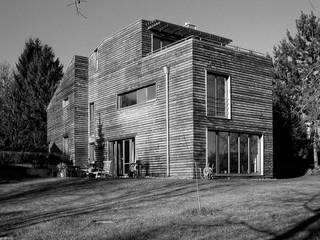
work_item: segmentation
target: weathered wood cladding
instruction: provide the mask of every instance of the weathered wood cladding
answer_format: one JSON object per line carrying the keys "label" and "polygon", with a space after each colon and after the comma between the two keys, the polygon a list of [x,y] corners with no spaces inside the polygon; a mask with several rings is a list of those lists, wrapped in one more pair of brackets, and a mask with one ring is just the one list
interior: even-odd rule
{"label": "weathered wood cladding", "polygon": [[[106,40],[99,47],[99,69],[95,70],[91,58],[89,62],[89,102],[95,102],[96,116],[101,116],[104,137],[108,141],[126,138],[135,136],[136,152],[136,160],[145,162],[148,166],[148,174],[156,176],[166,176],[166,150],[165,75],[163,71],[164,66],[170,66],[170,121],[171,161],[170,165],[171,175],[192,177],[193,144],[192,75],[192,45],[190,41],[178,44],[155,54],[144,57],[151,49],[151,33],[146,30],[144,21],[142,20],[122,30],[116,35]],[[117,107],[117,95],[156,82],[157,95],[156,100],[119,109]],[[117,45],[119,49],[112,47]]]}
{"label": "weathered wood cladding", "polygon": [[[232,50],[227,48],[193,39],[193,89],[194,101],[193,105],[194,111],[194,159],[203,167],[206,161],[206,129],[216,129],[222,131],[233,131],[263,134],[264,138],[264,176],[272,177],[273,167],[272,122],[272,97],[271,60],[255,55]],[[228,74],[231,78],[231,119],[210,118],[206,116],[206,93],[205,70]]]}
{"label": "weathered wood cladding", "polygon": [[[50,145],[55,144],[63,152],[63,137],[69,137],[69,146],[70,158],[75,165],[82,165],[84,160],[87,159],[87,135],[82,135],[87,133],[87,85],[88,77],[87,73],[88,65],[88,61],[86,57],[74,56],[69,65],[47,109],[47,140]],[[63,108],[62,102],[68,98],[69,104]]]}
{"label": "weathered wood cladding", "polygon": [[87,165],[88,159],[88,147],[87,149],[88,143],[88,58],[80,56],[75,56],[75,61],[74,66],[75,70],[74,77],[75,77],[74,82],[74,95],[75,99],[74,108],[75,113],[74,116],[74,141],[75,149],[76,165],[81,166]]}
{"label": "weathered wood cladding", "polygon": [[[150,55],[151,49],[151,33],[146,26],[149,21],[139,20],[103,41],[97,48],[98,66],[96,70],[92,54],[89,61],[89,79],[87,108],[89,103],[94,102],[95,106],[95,120],[96,132],[99,116],[103,125],[102,130],[106,141],[112,141],[135,137],[136,151],[136,159],[148,163],[148,174],[156,176],[166,176],[166,136],[165,75],[163,71],[164,66],[170,66],[169,84],[170,120],[170,152],[171,158],[170,167],[172,176],[187,177],[194,177],[194,161],[198,162],[198,167],[205,167],[206,158],[206,129],[260,134],[264,135],[264,175],[272,177],[272,105],[271,64],[270,60],[260,56],[239,51],[195,39],[186,40]],[[205,70],[228,74],[231,78],[231,119],[207,118],[206,113]],[[149,85],[156,83],[157,95],[156,99],[145,103],[118,109],[117,102],[117,95]],[[108,143],[104,155],[109,158]]]}

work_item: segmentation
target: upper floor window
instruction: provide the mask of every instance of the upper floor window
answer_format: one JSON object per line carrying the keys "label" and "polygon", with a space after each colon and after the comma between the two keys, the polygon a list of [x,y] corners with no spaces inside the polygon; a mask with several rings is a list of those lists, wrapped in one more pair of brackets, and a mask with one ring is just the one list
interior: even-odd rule
{"label": "upper floor window", "polygon": [[153,35],[152,40],[152,50],[155,51],[164,47],[172,43],[173,41],[167,39],[163,39]]}
{"label": "upper floor window", "polygon": [[118,96],[118,104],[119,108],[121,108],[146,102],[152,100],[156,98],[156,86],[157,85],[153,84],[146,87],[141,88],[136,90],[125,93]]}
{"label": "upper floor window", "polygon": [[94,69],[97,70],[99,69],[99,56],[98,49],[97,47],[94,51],[93,57],[93,61]]}
{"label": "upper floor window", "polygon": [[69,97],[67,97],[63,99],[62,104],[63,108],[69,105]]}
{"label": "upper floor window", "polygon": [[207,115],[210,116],[216,117],[231,118],[231,109],[230,105],[231,101],[230,86],[230,76],[229,76],[218,74],[207,72]]}

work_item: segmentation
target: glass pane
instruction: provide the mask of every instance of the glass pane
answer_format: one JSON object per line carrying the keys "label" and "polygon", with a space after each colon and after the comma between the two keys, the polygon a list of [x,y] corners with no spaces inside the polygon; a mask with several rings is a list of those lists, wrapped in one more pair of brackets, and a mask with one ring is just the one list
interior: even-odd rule
{"label": "glass pane", "polygon": [[134,92],[127,93],[123,95],[120,96],[121,100],[121,107],[124,107],[133,105],[137,104],[137,91],[132,91]]}
{"label": "glass pane", "polygon": [[156,98],[156,85],[154,84],[155,85],[148,86],[147,89],[147,100],[151,100]]}
{"label": "glass pane", "polygon": [[142,88],[142,89],[137,90],[137,100],[138,104],[146,102],[147,97],[146,94],[147,96],[146,92],[146,88]]}
{"label": "glass pane", "polygon": [[240,173],[245,174],[249,173],[248,172],[248,135],[246,134],[241,134],[240,137]]}
{"label": "glass pane", "polygon": [[172,43],[172,41],[168,40],[163,40],[162,43],[162,47],[164,47]]}
{"label": "glass pane", "polygon": [[238,134],[234,133],[230,133],[230,173],[238,173]]}
{"label": "glass pane", "polygon": [[124,143],[124,159],[125,169],[125,173],[128,173],[129,172],[129,168],[130,154],[130,144],[129,140],[125,140]]}
{"label": "glass pane", "polygon": [[226,94],[225,87],[226,81],[225,77],[220,76],[216,76],[216,86],[217,90],[216,103],[216,108],[217,116],[226,116],[226,97],[225,99]]}
{"label": "glass pane", "polygon": [[123,175],[124,171],[123,173],[123,156],[124,158],[123,153],[123,141],[121,140],[117,142],[118,144],[118,169],[117,167],[118,171],[118,175]]}
{"label": "glass pane", "polygon": [[161,48],[161,40],[159,38],[155,37],[153,37],[153,51],[154,51]]}
{"label": "glass pane", "polygon": [[255,135],[254,135],[250,137],[250,172],[253,173],[260,173],[261,169],[259,168],[261,167],[259,153],[259,137]]}
{"label": "glass pane", "polygon": [[95,119],[94,112],[94,103],[90,103],[90,114],[89,112],[90,116],[90,136],[94,135],[94,129],[95,131],[94,126],[94,117]]}
{"label": "glass pane", "polygon": [[212,168],[214,170],[216,163],[216,133],[212,131],[208,131],[208,166]]}
{"label": "glass pane", "polygon": [[218,154],[217,169],[218,173],[222,173],[224,174],[228,173],[228,133],[224,132],[220,132],[218,136]]}
{"label": "glass pane", "polygon": [[207,107],[208,115],[215,115],[215,79],[213,74],[208,73],[207,78]]}

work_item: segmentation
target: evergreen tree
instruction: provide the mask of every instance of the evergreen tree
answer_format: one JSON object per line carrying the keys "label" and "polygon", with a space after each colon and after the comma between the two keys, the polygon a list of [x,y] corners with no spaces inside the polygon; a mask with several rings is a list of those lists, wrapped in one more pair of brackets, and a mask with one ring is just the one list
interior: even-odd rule
{"label": "evergreen tree", "polygon": [[11,135],[12,133],[11,128],[12,130],[12,124],[11,126],[12,121],[9,119],[12,119],[12,111],[11,107],[10,98],[13,81],[13,71],[9,63],[0,63],[0,117],[0,149],[5,150],[7,150],[10,144]]}
{"label": "evergreen tree", "polygon": [[[320,98],[320,24],[319,19],[313,13],[307,14],[301,12],[300,18],[296,20],[297,33],[294,36],[287,30],[287,39],[282,40],[278,46],[274,47],[274,62],[275,80],[274,84],[275,106],[278,110],[285,107],[287,116],[284,116],[283,112],[278,112],[290,126],[291,135],[294,141],[300,140],[306,137],[303,130],[307,127],[309,128],[309,135],[313,149],[314,167],[318,169],[318,159],[317,154],[319,142]],[[300,150],[295,146],[294,150]]]}
{"label": "evergreen tree", "polygon": [[47,119],[46,114],[46,109],[59,81],[63,75],[63,67],[55,56],[51,47],[42,44],[39,39],[30,39],[25,43],[25,47],[16,65],[17,70],[14,76],[14,80],[11,97],[12,107],[15,117],[12,121],[14,126],[13,131],[13,135],[14,139],[11,143],[11,150],[30,151],[45,151],[47,143],[46,136],[46,123]]}

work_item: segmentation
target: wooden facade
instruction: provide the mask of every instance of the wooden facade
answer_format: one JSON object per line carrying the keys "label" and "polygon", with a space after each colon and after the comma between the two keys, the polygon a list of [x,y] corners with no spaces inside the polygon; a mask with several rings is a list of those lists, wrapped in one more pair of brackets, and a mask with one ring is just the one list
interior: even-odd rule
{"label": "wooden facade", "polygon": [[[93,161],[109,160],[113,162],[112,174],[117,175],[126,175],[128,170],[127,165],[131,162],[137,162],[144,166],[145,174],[153,176],[194,177],[199,168],[208,167],[208,132],[215,132],[218,140],[220,132],[227,136],[228,150],[224,157],[228,160],[228,169],[221,173],[217,170],[217,175],[251,175],[272,177],[272,99],[271,60],[250,51],[243,51],[238,48],[231,48],[229,39],[206,33],[158,20],[151,21],[139,20],[106,39],[95,49],[89,57],[87,89],[86,94],[78,95],[82,100],[75,128],[79,125],[84,126],[73,141],[81,146],[81,154],[75,153],[74,157],[82,162],[89,158]],[[220,74],[228,77],[228,99],[230,107],[228,118],[208,116],[207,109],[207,76],[208,72]],[[60,142],[63,133],[57,110],[54,110],[54,102],[60,107],[64,96],[61,92],[69,91],[61,86],[57,91],[48,110],[48,140]],[[251,152],[254,145],[250,145],[251,137],[259,137],[261,165],[259,174],[251,174],[249,170]],[[235,154],[230,154],[232,136],[238,136],[239,160],[238,172],[231,174],[230,161]],[[242,159],[240,142],[244,135],[249,137],[246,151],[248,159],[247,174],[243,174]],[[157,37],[162,48],[155,50],[155,37]],[[149,95],[148,87],[155,86],[155,95]],[[103,148],[96,149],[97,143],[103,139]],[[216,150],[218,160],[220,150]],[[127,101],[123,105],[120,101]],[[222,143],[215,146],[222,147]],[[65,79],[69,78],[67,73]]]}
{"label": "wooden facade", "polygon": [[[47,140],[49,144],[49,150],[54,149],[69,156],[74,165],[83,166],[87,164],[88,157],[88,153],[87,149],[88,143],[87,127],[88,123],[88,106],[87,102],[88,96],[88,57],[74,56],[70,63],[51,100],[47,108]],[[52,148],[53,144],[56,147]]]}

